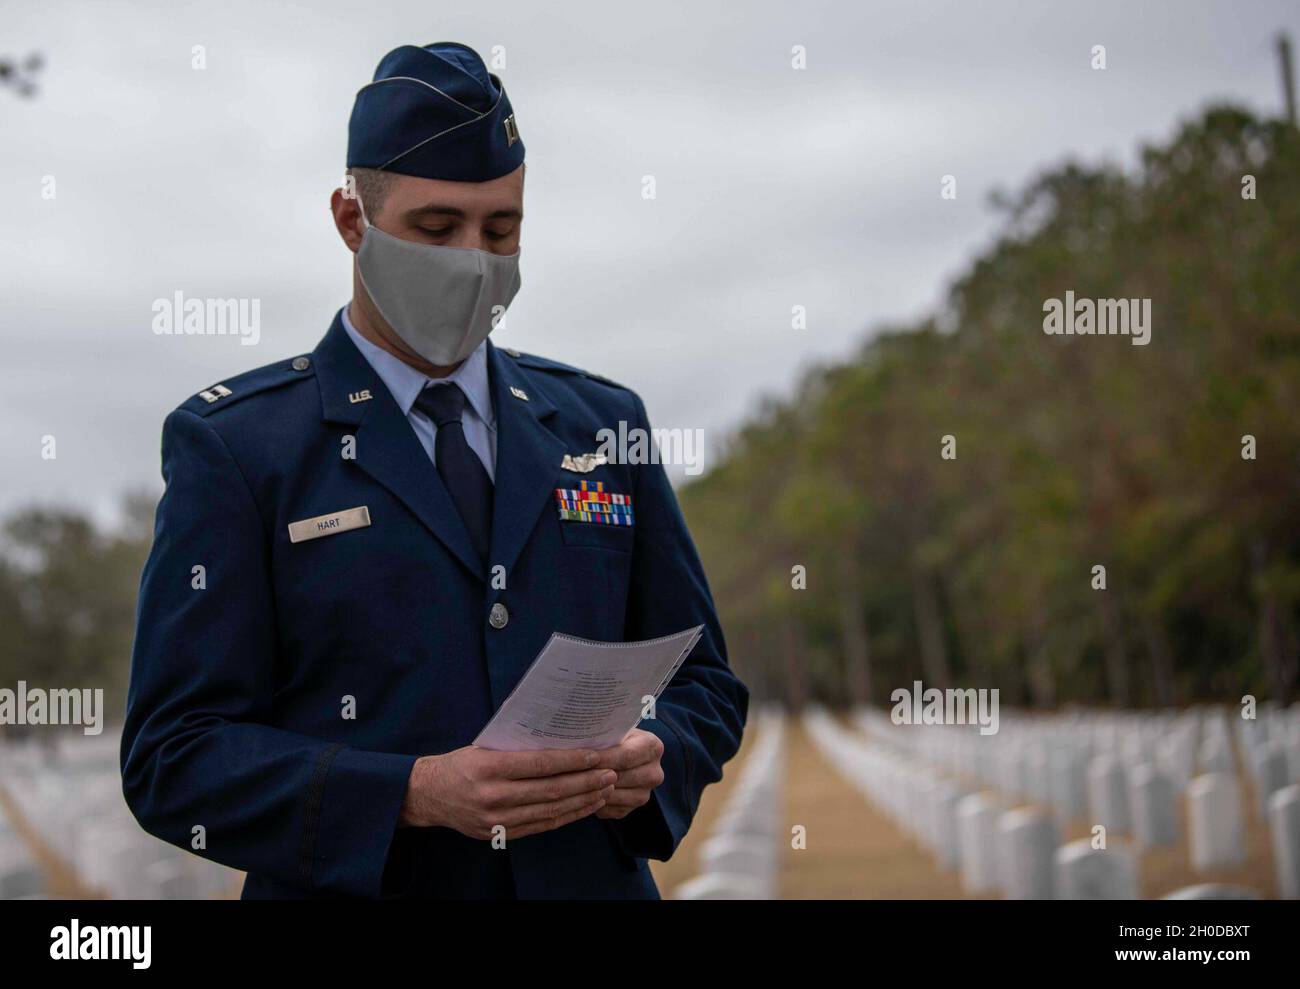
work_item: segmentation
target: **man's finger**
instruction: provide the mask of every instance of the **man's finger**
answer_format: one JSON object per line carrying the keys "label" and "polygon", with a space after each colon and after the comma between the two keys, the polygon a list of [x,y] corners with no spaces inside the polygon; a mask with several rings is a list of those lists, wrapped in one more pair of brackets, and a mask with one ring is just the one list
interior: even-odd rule
{"label": "man's finger", "polygon": [[499,823],[507,827],[507,834],[515,828],[565,815],[593,803],[602,803],[608,800],[613,788],[611,787],[596,793],[585,793],[558,801],[552,801],[513,808],[501,814]]}
{"label": "man's finger", "polygon": [[508,809],[525,806],[550,803],[580,795],[591,796],[593,792],[617,785],[618,774],[612,770],[596,769],[531,780],[501,782],[494,786],[500,787],[499,796],[494,792],[493,806]]}
{"label": "man's finger", "polygon": [[626,789],[616,788],[607,801],[607,806],[634,809],[648,803],[651,795],[651,790],[647,788]]}
{"label": "man's finger", "polygon": [[657,759],[662,753],[662,744],[655,735],[645,732],[641,732],[627,738],[617,746],[597,752],[597,764],[603,767],[618,770],[629,769]]}
{"label": "man's finger", "polygon": [[546,819],[522,826],[513,830],[507,828],[507,841],[554,829],[579,820],[601,809],[604,805],[603,801],[595,801],[587,804],[579,809],[555,818]]}
{"label": "man's finger", "polygon": [[662,784],[664,780],[664,773],[658,761],[655,760],[634,768],[622,770],[617,773],[616,785],[619,789],[638,788],[652,789]]}
{"label": "man's finger", "polygon": [[589,749],[543,750],[528,752],[497,753],[501,758],[498,764],[502,775],[508,779],[530,779],[580,771],[598,766],[597,752]]}

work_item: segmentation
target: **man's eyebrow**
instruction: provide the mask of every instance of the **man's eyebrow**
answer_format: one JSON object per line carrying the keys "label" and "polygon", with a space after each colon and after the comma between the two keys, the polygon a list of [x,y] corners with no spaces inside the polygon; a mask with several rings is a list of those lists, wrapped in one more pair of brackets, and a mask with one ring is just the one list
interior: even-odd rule
{"label": "man's eyebrow", "polygon": [[[408,210],[404,215],[407,220],[415,221],[427,216],[450,216],[461,219],[466,219],[466,213],[457,207],[438,205],[428,205]],[[487,219],[499,219],[503,218],[522,219],[522,210],[515,208],[506,208],[489,213]]]}
{"label": "man's eyebrow", "polygon": [[454,207],[434,205],[428,205],[408,210],[404,216],[409,220],[415,220],[427,215],[448,215],[463,219],[465,215],[464,211]]}

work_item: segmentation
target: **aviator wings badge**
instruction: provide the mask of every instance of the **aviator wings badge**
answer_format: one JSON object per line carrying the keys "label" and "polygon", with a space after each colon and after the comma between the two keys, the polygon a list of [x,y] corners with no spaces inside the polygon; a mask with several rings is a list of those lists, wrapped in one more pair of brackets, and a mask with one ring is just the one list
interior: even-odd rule
{"label": "aviator wings badge", "polygon": [[565,454],[562,463],[562,469],[578,473],[588,473],[598,466],[608,464],[607,455],[600,453],[587,453],[576,456]]}

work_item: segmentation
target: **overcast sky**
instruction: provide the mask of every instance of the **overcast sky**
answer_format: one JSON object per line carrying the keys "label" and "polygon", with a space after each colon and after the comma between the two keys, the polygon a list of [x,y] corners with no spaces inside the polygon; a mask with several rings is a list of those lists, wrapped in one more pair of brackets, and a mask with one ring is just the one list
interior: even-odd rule
{"label": "overcast sky", "polygon": [[[604,373],[640,391],[656,425],[704,429],[709,450],[767,393],[788,393],[807,364],[849,354],[874,327],[927,313],[996,228],[988,196],[1068,157],[1129,162],[1139,141],[1166,140],[1178,121],[1218,98],[1276,115],[1282,100],[1273,37],[1283,27],[1300,41],[1300,3],[1290,2],[830,2],[589,4],[357,2],[77,3],[5,0],[0,55],[44,54],[35,99],[0,86],[0,347],[0,513],[34,501],[83,506],[109,518],[122,491],[160,488],[157,440],[165,413],[198,390],[243,370],[312,349],[350,293],[350,256],[334,232],[326,204],[342,173],[351,100],[383,54],[399,44],[451,40],[505,53],[504,78],[528,152],[521,290],[497,341]],[[244,347],[236,337],[164,337],[152,333],[153,301],[181,290],[188,297],[260,298],[261,342]],[[807,307],[808,329],[789,328],[793,305]],[[957,176],[957,200],[939,197],[944,174]],[[1090,68],[1092,46],[1106,45],[1106,70]],[[56,437],[57,460],[41,459],[44,435]],[[793,46],[806,47],[807,69],[791,69]],[[642,176],[655,176],[657,199],[642,199]],[[192,68],[194,45],[205,47],[206,69]],[[55,199],[41,197],[45,176],[55,177]]]}

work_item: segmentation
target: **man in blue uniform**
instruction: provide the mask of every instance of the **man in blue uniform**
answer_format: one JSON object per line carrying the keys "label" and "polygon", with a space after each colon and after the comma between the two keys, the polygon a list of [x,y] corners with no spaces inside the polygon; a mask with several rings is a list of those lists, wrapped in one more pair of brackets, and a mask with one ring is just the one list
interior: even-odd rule
{"label": "man in blue uniform", "polygon": [[[738,748],[748,692],[731,672],[704,573],[662,467],[593,456],[602,429],[650,430],[638,395],[593,373],[493,345],[487,337],[517,291],[525,145],[503,86],[469,47],[442,43],[393,50],[356,98],[349,130],[349,191],[335,191],[331,205],[340,237],[355,254],[353,296],[315,350],[206,387],[167,417],[161,442],[165,491],[143,577],[122,754],[124,790],[134,814],[150,833],[248,873],[244,897],[653,898],[658,894],[645,859],[667,859],[689,826],[701,794]],[[704,636],[646,718],[616,748],[600,751],[492,752],[470,744],[554,631],[610,642],[646,639],[703,624]],[[618,514],[573,511],[572,491],[617,495]]]}

